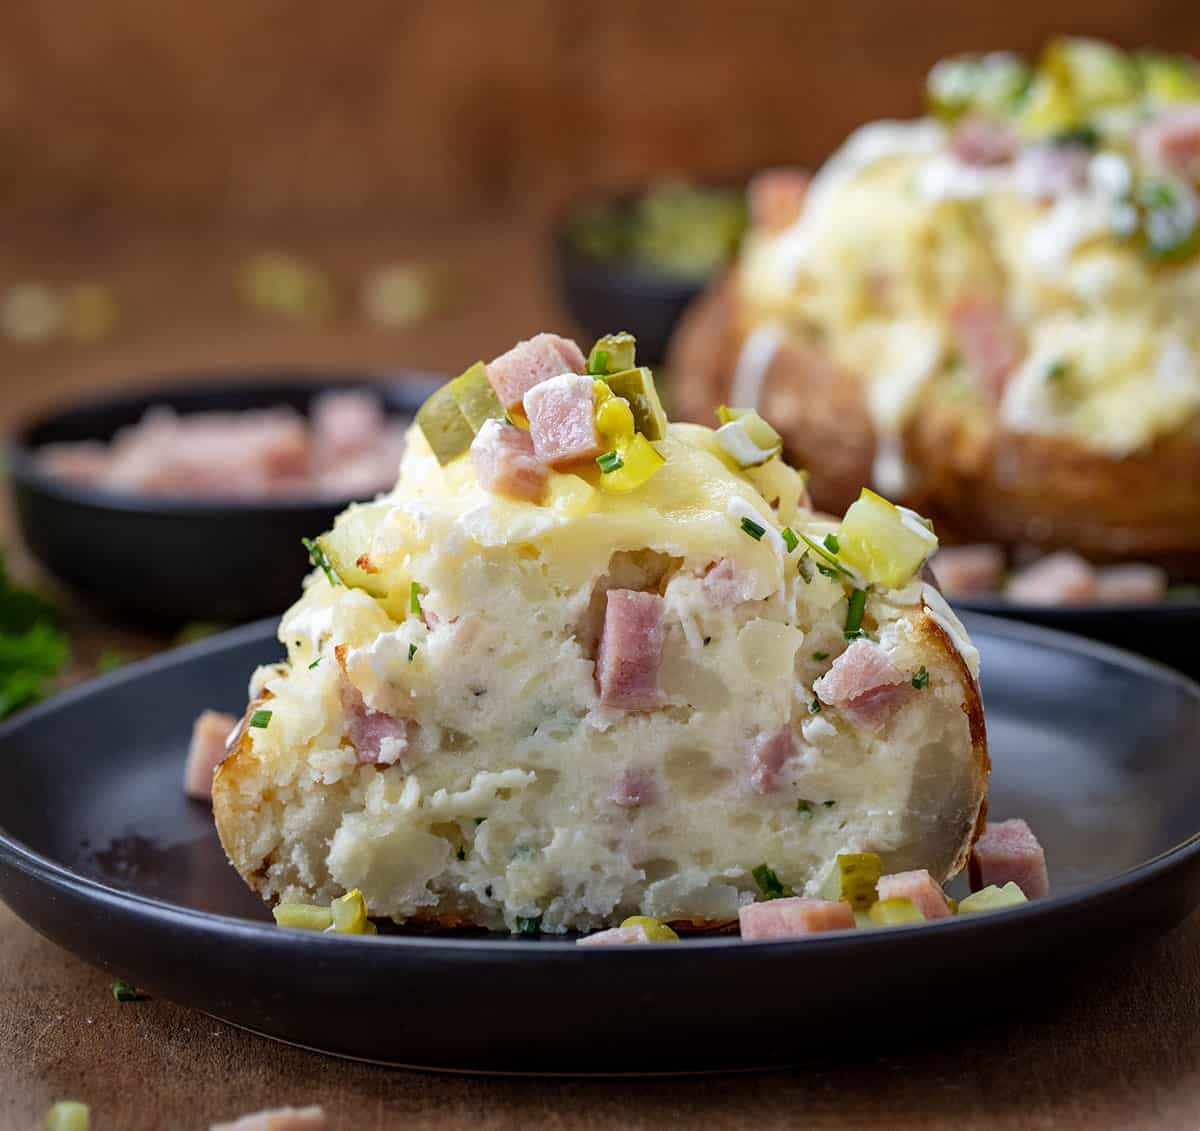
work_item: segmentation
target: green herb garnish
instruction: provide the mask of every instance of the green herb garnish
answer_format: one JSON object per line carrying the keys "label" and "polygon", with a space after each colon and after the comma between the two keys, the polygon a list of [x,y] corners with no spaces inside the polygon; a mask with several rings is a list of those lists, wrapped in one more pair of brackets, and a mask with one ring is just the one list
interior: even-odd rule
{"label": "green herb garnish", "polygon": [[766,862],[752,869],[751,875],[766,900],[784,897],[788,892],[772,868]]}
{"label": "green herb garnish", "polygon": [[836,534],[830,533],[824,537],[823,543],[830,552],[835,555],[840,553],[840,544]]}
{"label": "green herb garnish", "polygon": [[410,643],[408,647],[408,652],[407,654],[408,662],[411,663],[418,649],[416,643]]}
{"label": "green herb garnish", "polygon": [[826,808],[833,808],[836,804],[836,800],[827,800],[822,804]]}
{"label": "green herb garnish", "polygon": [[516,925],[519,934],[529,936],[540,934],[543,917],[541,914],[531,917],[516,916]]}
{"label": "green herb garnish", "polygon": [[766,531],[765,527],[748,517],[742,517],[740,524],[742,530],[748,535],[756,541],[761,540]]}
{"label": "green herb garnish", "polygon": [[790,527],[785,527],[781,532],[781,536],[789,553],[795,551],[799,544],[799,539]]}
{"label": "green herb garnish", "polygon": [[815,715],[820,713],[822,709],[822,705],[818,698],[814,698],[809,705],[809,713]]}
{"label": "green herb garnish", "polygon": [[926,688],[930,681],[930,677],[926,668],[923,664],[912,677],[912,686],[918,690]]}
{"label": "green herb garnish", "polygon": [[410,585],[410,613],[414,615],[421,616],[423,611],[421,601],[421,595],[427,591],[418,582],[412,581]]}
{"label": "green herb garnish", "polygon": [[587,374],[595,376],[603,376],[608,373],[609,357],[609,351],[593,347],[587,362]]}
{"label": "green herb garnish", "polygon": [[1054,383],[1061,382],[1068,374],[1070,370],[1070,363],[1064,359],[1059,359],[1049,366],[1045,373],[1044,379],[1048,382]]}
{"label": "green herb garnish", "polygon": [[848,600],[847,614],[845,623],[844,634],[847,639],[857,638],[860,633],[866,604],[867,594],[866,590],[856,588],[851,593]]}
{"label": "green herb garnish", "polygon": [[130,984],[121,980],[116,980],[111,987],[112,997],[119,1002],[133,1002],[147,1000],[148,996]]}
{"label": "green herb garnish", "polygon": [[624,466],[622,457],[618,451],[614,450],[610,450],[597,457],[596,462],[603,474],[609,474],[618,470]]}
{"label": "green herb garnish", "polygon": [[802,814],[811,815],[814,808],[813,802],[805,799],[801,799],[797,801],[797,811]]}
{"label": "green herb garnish", "polygon": [[312,670],[316,668],[320,663],[323,657],[318,655],[308,666],[308,670]]}
{"label": "green herb garnish", "polygon": [[340,585],[341,581],[324,550],[316,540],[305,538],[300,539],[308,552],[310,563],[323,571],[330,585],[335,586]]}
{"label": "green herb garnish", "polygon": [[272,710],[262,709],[258,709],[252,715],[249,722],[249,727],[263,729],[268,727],[271,721],[273,714]]}

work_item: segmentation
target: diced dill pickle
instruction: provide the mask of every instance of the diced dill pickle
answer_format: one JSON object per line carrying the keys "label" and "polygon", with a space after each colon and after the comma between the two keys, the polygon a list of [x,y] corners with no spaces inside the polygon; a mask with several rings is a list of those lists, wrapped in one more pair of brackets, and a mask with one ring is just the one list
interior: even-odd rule
{"label": "diced dill pickle", "polygon": [[870,908],[869,915],[872,923],[878,926],[897,925],[924,921],[924,917],[920,910],[908,898],[892,898],[875,902]]}
{"label": "diced dill pickle", "polygon": [[629,444],[618,452],[622,463],[616,470],[602,475],[600,479],[601,490],[616,493],[628,493],[640,487],[655,475],[665,462],[665,458],[657,452],[643,434],[637,432]]}
{"label": "diced dill pickle", "polygon": [[1144,95],[1153,102],[1163,104],[1182,102],[1200,101],[1200,64],[1185,56],[1173,56],[1151,51],[1147,51],[1139,54],[1137,61],[1141,72]]}
{"label": "diced dill pickle", "polygon": [[332,923],[334,931],[338,933],[360,934],[373,933],[368,931],[367,904],[361,891],[357,888],[336,899],[331,903]]}
{"label": "diced dill pickle", "polygon": [[1078,128],[1084,123],[1083,113],[1068,84],[1061,75],[1042,72],[1036,77],[1023,101],[1018,123],[1022,132],[1033,137],[1043,137],[1063,134]]}
{"label": "diced dill pickle", "polygon": [[614,394],[628,401],[632,410],[636,429],[648,440],[655,441],[664,439],[667,429],[667,418],[661,404],[651,370],[646,367],[636,367],[613,373],[604,378]]}
{"label": "diced dill pickle", "polygon": [[869,911],[855,910],[853,912],[856,927],[861,929],[875,926]]}
{"label": "diced dill pickle", "polygon": [[487,375],[486,365],[480,360],[449,384],[455,402],[473,432],[477,432],[488,419],[504,419],[505,411]]}
{"label": "diced dill pickle", "polygon": [[857,910],[867,910],[877,899],[877,883],[881,874],[881,861],[879,855],[874,853],[857,853],[853,854],[839,854],[836,859],[839,878],[839,899],[850,903],[851,907]]}
{"label": "diced dill pickle", "polygon": [[864,487],[859,498],[847,509],[837,536],[841,561],[852,567],[871,583],[894,589],[902,588],[912,580],[927,559],[938,547],[938,537],[915,512],[897,507],[881,496]]}
{"label": "diced dill pickle", "polygon": [[1014,882],[1010,881],[1001,887],[990,885],[961,900],[958,905],[958,914],[966,914],[997,910],[1020,905],[1029,902],[1021,888]]}
{"label": "diced dill pickle", "polygon": [[930,71],[926,83],[926,101],[934,116],[951,121],[970,111],[976,111],[997,116],[1005,116],[1012,113],[1029,84],[1031,75],[1030,67],[1016,55],[1004,52],[995,52],[984,55],[965,55],[946,58],[937,63]]}
{"label": "diced dill pickle", "polygon": [[624,920],[620,925],[624,927],[640,926],[650,942],[678,941],[678,935],[669,927],[652,917],[640,916],[633,916]]}
{"label": "diced dill pickle", "polygon": [[419,409],[415,418],[438,462],[443,466],[462,455],[469,449],[475,433],[456,400],[451,383],[443,386],[432,394]]}
{"label": "diced dill pickle", "polygon": [[52,1106],[47,1115],[45,1123],[46,1131],[88,1131],[90,1124],[90,1110],[88,1105],[75,1101],[59,1101]]}
{"label": "diced dill pickle", "polygon": [[606,335],[597,340],[589,355],[587,369],[588,373],[602,376],[633,369],[635,365],[636,340],[632,334],[623,331],[616,334]]}
{"label": "diced dill pickle", "polygon": [[386,577],[371,565],[369,555],[375,531],[390,509],[388,505],[370,503],[353,505],[337,518],[333,530],[319,536],[316,541],[340,580],[348,587],[362,589],[375,598],[385,598],[389,587]]}
{"label": "diced dill pickle", "polygon": [[273,917],[278,925],[285,927],[318,931],[323,931],[332,925],[333,919],[330,907],[307,904],[296,904],[282,903],[275,906],[272,910]]}
{"label": "diced dill pickle", "polygon": [[1072,98],[1081,111],[1132,101],[1139,95],[1139,75],[1137,67],[1125,52],[1101,40],[1081,37],[1057,37],[1048,43],[1039,62],[1039,72],[1056,77],[1071,93]]}
{"label": "diced dill pickle", "polygon": [[782,447],[782,437],[754,409],[732,409],[722,406],[718,411],[718,415],[724,422],[716,433],[717,442],[739,467],[747,468],[760,466],[779,453]]}

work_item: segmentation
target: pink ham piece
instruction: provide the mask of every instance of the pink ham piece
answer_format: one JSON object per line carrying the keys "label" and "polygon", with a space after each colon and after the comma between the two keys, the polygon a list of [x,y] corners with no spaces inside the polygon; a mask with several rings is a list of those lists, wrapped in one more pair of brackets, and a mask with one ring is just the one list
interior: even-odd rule
{"label": "pink ham piece", "polygon": [[524,404],[534,448],[540,461],[557,469],[595,458],[603,449],[602,440],[595,426],[593,378],[584,375],[562,374],[538,384],[526,394]]}
{"label": "pink ham piece", "polygon": [[535,386],[553,377],[563,374],[583,374],[586,368],[586,360],[575,341],[548,333],[543,333],[521,342],[489,363],[486,367],[488,378],[504,408],[509,411],[521,406],[527,393]]}
{"label": "pink ham piece", "polygon": [[779,789],[781,769],[796,752],[793,735],[789,728],[783,728],[772,733],[756,735],[751,742],[748,753],[751,783],[756,792],[765,794]]}
{"label": "pink ham piece", "polygon": [[1021,140],[1016,130],[1007,124],[985,116],[974,115],[965,118],[955,126],[950,143],[951,151],[958,160],[971,166],[988,167],[1007,164],[1016,158],[1021,148]]}
{"label": "pink ham piece", "polygon": [[235,717],[227,713],[207,709],[195,720],[184,772],[184,791],[187,796],[196,800],[212,802],[212,778],[217,767],[225,758],[227,751],[227,741],[239,722]]}
{"label": "pink ham piece", "polygon": [[960,301],[951,313],[951,330],[956,344],[971,371],[986,392],[998,400],[1011,374],[1019,364],[1024,354],[1023,342],[998,301],[990,297],[974,296]]}
{"label": "pink ham piece", "polygon": [[651,942],[644,929],[639,923],[629,926],[617,927],[595,933],[577,940],[577,946],[631,945],[647,944]]}
{"label": "pink ham piece", "polygon": [[814,690],[821,702],[837,709],[847,718],[861,726],[877,730],[894,711],[904,704],[914,692],[911,678],[894,665],[880,646],[870,641],[859,640],[853,642],[833,663],[829,671],[814,683]]}
{"label": "pink ham piece", "polygon": [[986,594],[1000,590],[1005,568],[1005,558],[1001,547],[991,544],[943,547],[932,559],[929,564],[944,595],[949,598]]}
{"label": "pink ham piece", "polygon": [[821,900],[791,897],[750,904],[739,908],[739,925],[743,939],[779,939],[799,937],[823,932],[854,928],[856,922],[849,902]]}
{"label": "pink ham piece", "polygon": [[1098,591],[1096,570],[1080,556],[1070,551],[1061,551],[1043,557],[1016,573],[1011,580],[1006,592],[1008,599],[1015,603],[1042,606],[1085,604],[1096,600]]}
{"label": "pink ham piece", "polygon": [[707,570],[702,579],[702,584],[709,601],[717,607],[730,607],[754,598],[754,580],[753,576],[741,570],[730,559],[722,559]]}
{"label": "pink ham piece", "polygon": [[322,1108],[316,1105],[301,1108],[289,1107],[265,1110],[243,1116],[231,1122],[224,1122],[210,1125],[210,1131],[329,1131],[330,1125]]}
{"label": "pink ham piece", "polygon": [[1050,890],[1044,851],[1026,822],[1020,819],[1011,819],[996,823],[989,823],[973,848],[969,863],[970,884],[973,891],[992,885],[1001,886],[1009,882],[1015,882],[1029,900],[1047,896]]}
{"label": "pink ham piece", "polygon": [[799,169],[777,168],[762,171],[753,176],[747,187],[747,198],[751,222],[753,226],[770,231],[778,231],[790,226],[799,218],[811,179],[809,174]]}
{"label": "pink ham piece", "polygon": [[358,690],[345,678],[342,683],[342,704],[348,719],[347,736],[360,764],[391,765],[402,760],[409,748],[408,720],[392,716],[367,706]]}
{"label": "pink ham piece", "polygon": [[599,643],[596,669],[601,703],[606,706],[627,710],[650,710],[662,705],[657,681],[664,643],[663,598],[655,594],[623,589],[608,590],[605,615]]}
{"label": "pink ham piece", "polygon": [[658,787],[656,778],[652,771],[631,767],[624,770],[617,779],[609,795],[609,800],[622,808],[635,808],[654,803],[658,797]]}
{"label": "pink ham piece", "polygon": [[358,390],[347,390],[323,394],[314,400],[310,414],[314,445],[318,464],[325,466],[361,455],[376,446],[381,440],[386,420],[380,401],[374,394]]}
{"label": "pink ham piece", "polygon": [[942,888],[925,868],[883,876],[878,881],[877,887],[879,900],[902,898],[910,900],[927,920],[951,916],[951,912]]}
{"label": "pink ham piece", "polygon": [[536,502],[544,496],[548,477],[547,467],[536,457],[530,433],[500,420],[492,419],[485,421],[471,444],[470,457],[480,485],[491,493],[521,500]]}
{"label": "pink ham piece", "polygon": [[1096,600],[1100,603],[1116,605],[1152,604],[1163,600],[1167,594],[1168,581],[1166,573],[1161,568],[1147,564],[1130,563],[1100,568],[1096,572]]}
{"label": "pink ham piece", "polygon": [[1136,146],[1139,157],[1153,168],[1171,173],[1188,180],[1200,179],[1200,104],[1186,104],[1164,110],[1139,130],[1136,139]]}

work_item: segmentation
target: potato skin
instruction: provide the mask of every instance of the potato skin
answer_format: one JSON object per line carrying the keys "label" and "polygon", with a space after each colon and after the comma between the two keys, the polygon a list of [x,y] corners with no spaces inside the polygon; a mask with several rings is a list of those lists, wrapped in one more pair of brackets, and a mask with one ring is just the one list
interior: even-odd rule
{"label": "potato skin", "polygon": [[[902,437],[904,456],[914,474],[913,490],[905,501],[933,518],[948,541],[980,540],[1050,549],[1072,549],[1097,562],[1134,559],[1159,564],[1178,577],[1200,577],[1200,421],[1126,458],[1114,458],[1065,437],[1011,431],[989,413],[927,395]],[[782,344],[766,374],[760,410],[783,435],[787,459],[808,472],[810,493],[817,507],[840,514],[870,481],[877,442],[860,381],[833,365],[818,347],[792,335]],[[688,418],[711,424],[713,409],[727,398],[746,328],[738,305],[737,277],[733,272],[696,300],[681,322],[668,357],[678,408]]]}

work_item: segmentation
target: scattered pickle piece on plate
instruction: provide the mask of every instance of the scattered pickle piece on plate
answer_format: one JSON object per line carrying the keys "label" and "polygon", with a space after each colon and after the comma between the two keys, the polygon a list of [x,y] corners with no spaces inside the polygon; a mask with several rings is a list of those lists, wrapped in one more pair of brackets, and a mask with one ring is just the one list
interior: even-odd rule
{"label": "scattered pickle piece on plate", "polygon": [[357,887],[331,902],[332,924],[334,931],[338,933],[358,934],[375,933],[367,917],[368,913],[366,901],[361,891]]}
{"label": "scattered pickle piece on plate", "polygon": [[849,902],[854,910],[867,910],[878,899],[877,884],[881,874],[881,859],[876,853],[856,853],[837,855],[837,865],[840,884],[839,899]]}
{"label": "scattered pickle piece on plate", "polygon": [[998,910],[1023,904],[1029,902],[1023,891],[1015,882],[1010,881],[1001,887],[990,885],[961,900],[958,905],[958,914],[966,914]]}
{"label": "scattered pickle piece on plate", "polygon": [[318,931],[322,931],[330,927],[333,921],[332,913],[330,907],[308,904],[282,903],[275,906],[272,910],[273,917],[278,925],[291,928]]}
{"label": "scattered pickle piece on plate", "polygon": [[659,942],[678,941],[679,936],[669,927],[654,918],[645,916],[633,916],[624,920],[619,926],[624,927],[641,927],[650,942]]}
{"label": "scattered pickle piece on plate", "polygon": [[856,570],[869,582],[893,589],[903,588],[918,574],[926,559],[938,549],[938,537],[919,515],[905,508],[898,507],[874,492],[864,488],[859,498],[847,509],[837,536],[839,560]]}
{"label": "scattered pickle piece on plate", "polygon": [[891,898],[875,902],[869,909],[869,918],[875,926],[887,926],[921,922],[925,921],[925,917],[912,901],[906,898]]}

